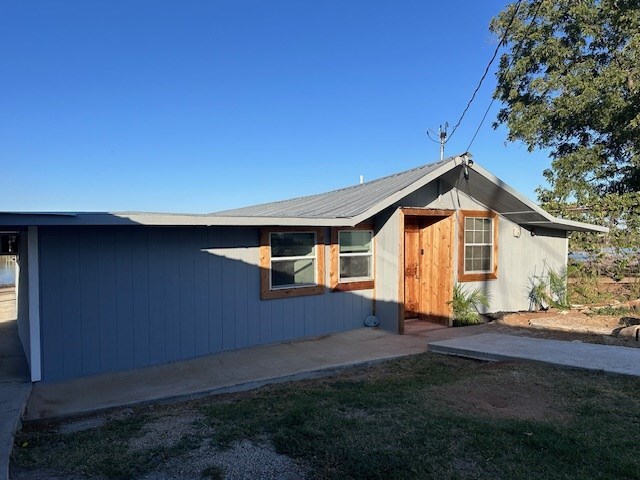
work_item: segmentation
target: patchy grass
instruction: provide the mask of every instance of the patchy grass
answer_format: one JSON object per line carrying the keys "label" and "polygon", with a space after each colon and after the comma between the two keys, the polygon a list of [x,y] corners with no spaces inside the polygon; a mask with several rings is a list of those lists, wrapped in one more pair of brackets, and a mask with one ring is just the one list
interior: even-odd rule
{"label": "patchy grass", "polygon": [[605,306],[601,307],[592,307],[591,311],[586,314],[592,316],[600,315],[613,316],[629,316],[640,315],[639,311],[633,308],[627,307]]}
{"label": "patchy grass", "polygon": [[197,437],[188,435],[178,439],[169,447],[158,445],[144,449],[131,449],[130,444],[131,440],[142,435],[144,425],[150,420],[149,416],[139,411],[124,418],[112,420],[97,428],[71,433],[58,433],[59,423],[28,425],[16,437],[13,459],[15,467],[36,470],[47,469],[51,471],[110,478],[136,478],[143,474],[152,470],[159,464],[174,456],[185,454],[198,445]]}
{"label": "patchy grass", "polygon": [[[490,479],[555,478],[578,479],[640,479],[640,458],[637,454],[637,432],[640,427],[640,379],[526,363],[483,363],[427,353],[366,368],[351,369],[333,377],[278,385],[249,392],[213,397],[154,409],[137,409],[130,418],[108,422],[101,428],[62,436],[53,427],[29,426],[18,436],[13,465],[18,468],[100,475],[110,478],[136,478],[163,462],[207,445],[209,449],[223,448],[238,440],[271,441],[279,453],[293,457],[310,466],[313,478],[322,479]],[[195,428],[188,439],[167,446],[134,451],[127,448],[131,440],[142,435],[144,424],[163,415],[175,415],[184,408],[201,410],[206,428]],[[223,478],[223,471],[214,466],[202,472],[202,478]]]}

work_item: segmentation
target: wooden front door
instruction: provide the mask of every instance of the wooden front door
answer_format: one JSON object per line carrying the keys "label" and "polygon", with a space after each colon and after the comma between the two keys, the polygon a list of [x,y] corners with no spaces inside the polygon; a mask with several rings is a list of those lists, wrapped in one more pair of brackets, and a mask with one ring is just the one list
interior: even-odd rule
{"label": "wooden front door", "polygon": [[420,228],[418,222],[412,219],[407,219],[405,226],[405,241],[404,249],[405,253],[404,266],[404,290],[405,294],[404,305],[404,318],[420,318],[420,312],[421,294],[420,283],[421,264],[420,253]]}
{"label": "wooden front door", "polygon": [[449,324],[451,310],[448,303],[452,298],[453,278],[453,216],[405,216],[404,251],[404,318],[417,318],[447,325]]}

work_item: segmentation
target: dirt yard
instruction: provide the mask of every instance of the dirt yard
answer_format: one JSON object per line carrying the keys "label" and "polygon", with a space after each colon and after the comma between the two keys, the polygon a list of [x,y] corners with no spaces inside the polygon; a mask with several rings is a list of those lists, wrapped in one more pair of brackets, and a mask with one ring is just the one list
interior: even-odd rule
{"label": "dirt yard", "polygon": [[587,306],[583,305],[566,310],[552,309],[536,312],[521,312],[502,315],[500,314],[485,319],[495,327],[496,333],[501,333],[571,341],[580,341],[591,343],[640,348],[640,299],[630,301]]}

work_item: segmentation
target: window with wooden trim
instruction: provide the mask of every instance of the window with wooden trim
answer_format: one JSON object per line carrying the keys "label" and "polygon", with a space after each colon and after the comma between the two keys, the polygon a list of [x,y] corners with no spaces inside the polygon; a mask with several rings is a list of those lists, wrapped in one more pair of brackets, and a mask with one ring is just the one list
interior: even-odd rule
{"label": "window with wooden trim", "polygon": [[459,232],[459,264],[458,281],[472,281],[491,280],[497,278],[497,216],[494,212],[482,211],[461,211],[460,215]]}
{"label": "window with wooden trim", "polygon": [[318,294],[324,293],[324,237],[322,229],[303,229],[263,229],[261,233],[260,258],[261,278],[261,299],[269,299]]}
{"label": "window with wooden trim", "polygon": [[374,288],[374,233],[369,225],[346,229],[332,228],[331,267],[330,277],[332,290],[342,291],[349,290],[370,289]]}

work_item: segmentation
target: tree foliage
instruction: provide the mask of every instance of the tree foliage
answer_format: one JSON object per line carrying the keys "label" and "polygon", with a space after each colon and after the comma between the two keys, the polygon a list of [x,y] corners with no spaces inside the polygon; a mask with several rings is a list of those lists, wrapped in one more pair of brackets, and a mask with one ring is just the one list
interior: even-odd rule
{"label": "tree foliage", "polygon": [[[494,127],[504,123],[509,129],[508,140],[524,142],[530,151],[538,149],[548,150],[552,159],[551,168],[543,172],[550,188],[538,188],[539,199],[548,210],[563,217],[610,226],[612,232],[606,236],[572,234],[572,248],[601,253],[606,245],[627,253],[640,246],[640,0],[524,0],[518,4],[510,4],[492,21],[491,30],[504,39],[507,49],[501,58],[495,95],[503,104]],[[616,255],[617,263],[630,261],[627,255]]]}

